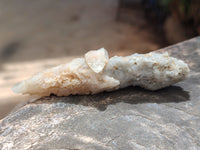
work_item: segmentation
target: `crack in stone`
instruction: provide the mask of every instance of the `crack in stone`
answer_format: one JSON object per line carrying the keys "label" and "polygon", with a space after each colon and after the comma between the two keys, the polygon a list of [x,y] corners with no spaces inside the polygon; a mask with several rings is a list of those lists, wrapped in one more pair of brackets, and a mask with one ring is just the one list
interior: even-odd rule
{"label": "crack in stone", "polygon": [[[188,132],[186,130],[179,126],[174,123],[175,126],[177,126],[180,129],[186,132],[185,133],[187,133],[191,137],[191,139],[193,141],[193,143],[200,147],[200,144],[199,143],[196,143],[195,139],[193,138],[193,136]],[[179,109],[175,107],[172,107],[172,106],[166,104],[162,104],[168,107],[173,108],[183,112],[189,115],[194,116],[192,114],[188,113],[181,109]],[[199,116],[196,116],[196,117],[199,117]],[[193,130],[196,130],[192,128]],[[194,115],[195,116],[195,115]]]}
{"label": "crack in stone", "polygon": [[115,140],[121,136],[120,134],[119,136],[115,136],[115,137],[108,141],[107,141],[105,145],[108,146],[109,143]]}
{"label": "crack in stone", "polygon": [[[134,113],[133,115],[143,118],[152,122],[161,126],[165,125],[159,122],[156,122],[156,121],[152,119],[147,117],[147,116],[140,114],[138,114]],[[195,138],[194,140],[192,135],[189,134],[191,133],[186,132],[183,128],[173,123],[173,125],[174,125],[181,130],[185,131],[185,133],[187,133],[191,138],[193,142],[194,143],[199,146],[199,144],[195,142]],[[171,141],[169,137],[159,132],[159,133],[170,141]],[[119,118],[117,117],[113,119]],[[121,115],[124,116],[126,115]],[[119,117],[121,117],[120,115]]]}
{"label": "crack in stone", "polygon": [[[136,113],[132,114],[138,117],[140,117],[150,121],[163,127],[163,124],[158,122],[156,122],[156,121],[141,114],[137,114]],[[159,132],[158,131],[159,134],[166,138],[170,141],[172,142],[174,141],[171,141],[169,137]],[[114,118],[109,119],[111,120],[121,117],[121,116],[117,116]],[[112,139],[111,139],[110,142],[114,140]],[[121,115],[123,116],[127,116],[125,115]],[[140,143],[139,145],[141,145]],[[180,127],[179,126],[179,128],[180,128]],[[136,144],[137,144],[137,143],[136,142]]]}
{"label": "crack in stone", "polygon": [[140,146],[141,146],[146,149],[146,146],[142,145],[143,144],[136,142],[138,141],[132,140],[128,140],[130,141]]}
{"label": "crack in stone", "polygon": [[187,112],[180,108],[174,107],[170,105],[166,104],[162,104],[165,106],[176,109],[185,113],[189,115],[194,116],[199,118],[200,116],[199,115],[188,112]]}

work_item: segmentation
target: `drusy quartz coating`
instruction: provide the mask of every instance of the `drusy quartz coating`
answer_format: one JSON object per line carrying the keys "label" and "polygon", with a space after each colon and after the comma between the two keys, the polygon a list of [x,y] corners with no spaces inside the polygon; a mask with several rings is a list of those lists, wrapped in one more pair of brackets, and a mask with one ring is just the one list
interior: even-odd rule
{"label": "drusy quartz coating", "polygon": [[23,81],[13,86],[13,91],[17,93],[45,96],[49,96],[50,94],[54,94],[58,96],[65,96],[79,94],[93,94],[98,93],[104,91],[110,91],[129,86],[139,86],[149,90],[157,90],[169,86],[185,79],[186,79],[189,73],[189,69],[188,65],[181,60],[171,57],[166,53],[161,54],[153,52],[145,54],[135,54],[128,56],[124,57],[116,56],[109,58],[107,51],[103,48],[87,52],[83,58],[77,58],[66,64],[63,64],[53,68],[45,70],[35,75],[29,79]]}

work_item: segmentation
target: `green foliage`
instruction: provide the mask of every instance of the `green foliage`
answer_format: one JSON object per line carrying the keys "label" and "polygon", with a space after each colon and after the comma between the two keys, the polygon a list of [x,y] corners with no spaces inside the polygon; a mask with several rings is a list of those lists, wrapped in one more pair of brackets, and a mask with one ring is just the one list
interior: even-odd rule
{"label": "green foliage", "polygon": [[168,13],[169,11],[169,7],[171,0],[156,0],[157,3],[161,8],[164,13]]}
{"label": "green foliage", "polygon": [[172,0],[157,0],[157,1],[161,7],[168,8],[171,1]]}
{"label": "green foliage", "polygon": [[174,15],[175,14],[181,21],[186,22],[191,21],[196,25],[200,23],[200,0],[156,0],[156,2],[160,7],[162,9],[163,13],[170,13]]}

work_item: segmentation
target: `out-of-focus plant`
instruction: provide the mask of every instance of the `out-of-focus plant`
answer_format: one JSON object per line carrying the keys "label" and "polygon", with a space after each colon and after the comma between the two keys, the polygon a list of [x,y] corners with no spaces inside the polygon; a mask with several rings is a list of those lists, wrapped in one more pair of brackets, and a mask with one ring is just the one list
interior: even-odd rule
{"label": "out-of-focus plant", "polygon": [[169,12],[173,14],[173,13],[177,15],[177,18],[178,16],[180,20],[185,21],[189,20],[194,19],[195,22],[199,22],[197,21],[200,20],[200,0],[149,0],[151,1],[155,1],[154,3],[158,5],[162,10],[164,12]]}
{"label": "out-of-focus plant", "polygon": [[198,31],[198,29],[200,25],[200,0],[171,0],[170,5],[170,9],[171,15],[176,16],[178,20],[186,26],[189,26]]}
{"label": "out-of-focus plant", "polygon": [[171,1],[172,0],[158,0],[156,1],[158,4],[162,9],[162,11],[166,12],[165,13],[169,12],[169,5]]}
{"label": "out-of-focus plant", "polygon": [[164,21],[166,17],[169,13],[169,5],[171,0],[143,0],[143,5],[145,9],[145,14],[147,18],[150,18],[157,22],[161,22],[160,23]]}
{"label": "out-of-focus plant", "polygon": [[[151,9],[146,10],[149,11],[149,10],[153,11],[155,15],[153,15],[158,18],[157,19],[165,21],[164,20],[164,18],[170,15],[176,17],[179,21],[181,23],[186,26],[191,27],[195,30],[198,31],[199,29],[199,35],[200,33],[200,0],[144,0],[144,3],[148,5]],[[160,18],[157,17],[162,17]]]}
{"label": "out-of-focus plant", "polygon": [[176,1],[171,1],[170,6],[171,4],[171,11],[172,15],[176,15],[180,20],[184,21],[188,20],[192,18],[192,10],[191,6],[192,8],[192,3],[194,3],[194,0],[174,0]]}

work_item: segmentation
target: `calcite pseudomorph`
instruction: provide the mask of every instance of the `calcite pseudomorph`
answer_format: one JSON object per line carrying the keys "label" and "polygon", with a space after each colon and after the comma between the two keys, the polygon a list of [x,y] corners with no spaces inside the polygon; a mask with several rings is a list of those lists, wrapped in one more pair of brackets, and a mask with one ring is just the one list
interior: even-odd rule
{"label": "calcite pseudomorph", "polygon": [[35,75],[31,78],[23,81],[17,84],[13,87],[13,91],[18,93],[34,95],[47,96],[54,94],[58,96],[65,96],[79,94],[93,94],[98,93],[104,91],[110,91],[129,86],[139,86],[149,90],[157,90],[168,86],[174,84],[187,78],[189,73],[189,69],[188,65],[181,60],[171,57],[166,53],[161,54],[153,52],[145,54],[135,54],[128,56],[124,57],[116,56],[109,58],[107,51],[103,47],[102,49],[87,52],[83,58],[77,58],[73,60],[69,63],[60,65],[56,67],[46,70]]}

